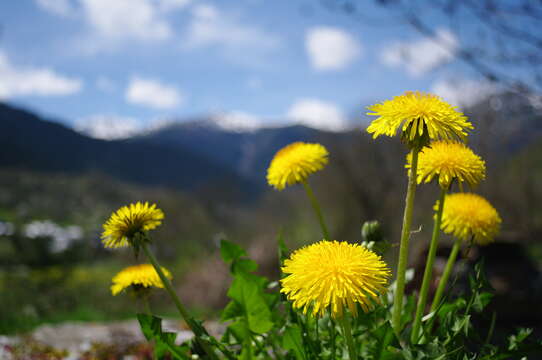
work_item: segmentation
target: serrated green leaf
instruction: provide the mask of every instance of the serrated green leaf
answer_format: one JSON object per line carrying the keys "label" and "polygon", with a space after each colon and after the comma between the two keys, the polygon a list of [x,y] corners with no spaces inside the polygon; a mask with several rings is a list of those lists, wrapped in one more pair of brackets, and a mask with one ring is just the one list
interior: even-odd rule
{"label": "serrated green leaf", "polygon": [[220,320],[223,322],[229,320],[230,320],[243,315],[243,309],[241,305],[238,302],[234,301],[230,301],[226,306],[223,311],[222,311]]}
{"label": "serrated green leaf", "polygon": [[518,331],[517,335],[513,335],[509,336],[509,344],[508,349],[511,350],[517,350],[523,341],[531,334],[533,330],[529,328],[520,328]]}
{"label": "serrated green leaf", "polygon": [[161,319],[157,317],[151,315],[145,314],[137,314],[137,318],[138,320],[143,334],[148,341],[150,341],[160,336],[161,332]]}
{"label": "serrated green leaf", "polygon": [[237,274],[233,281],[227,296],[234,300],[242,307],[244,315],[250,330],[256,333],[263,333],[268,331],[272,328],[273,324],[271,317],[271,312],[263,296],[263,289],[256,279],[245,274]]}
{"label": "serrated green leaf", "polygon": [[231,272],[234,274],[241,273],[250,273],[255,271],[258,269],[258,265],[255,261],[248,259],[235,259],[232,264]]}
{"label": "serrated green leaf", "polygon": [[178,334],[170,332],[166,332],[161,334],[160,339],[155,339],[154,352],[154,359],[162,359],[167,358],[168,353],[172,355],[174,359],[188,359],[188,355],[184,356],[183,355],[180,347],[175,346],[175,340]]}
{"label": "serrated green leaf", "polygon": [[473,307],[475,311],[480,312],[488,305],[493,297],[493,294],[487,292],[483,292],[481,293],[476,293],[475,296],[473,303]]}
{"label": "serrated green leaf", "polygon": [[408,348],[403,348],[402,351],[402,355],[405,360],[414,360],[415,358],[413,356],[412,351]]}
{"label": "serrated green leaf", "polygon": [[149,341],[154,341],[154,358],[159,359],[164,359],[169,353],[175,359],[182,360],[189,359],[188,355],[183,350],[183,348],[175,345],[176,333],[168,332],[163,332],[161,325],[162,319],[158,317],[146,314],[136,314],[142,331],[145,337]]}
{"label": "serrated green leaf", "polygon": [[247,255],[246,251],[238,245],[233,243],[226,240],[221,240],[220,245],[220,250],[221,256],[224,262],[229,263],[234,261],[242,257]]}
{"label": "serrated green leaf", "polygon": [[243,343],[250,339],[251,334],[250,333],[249,329],[248,329],[246,321],[242,320],[238,320],[228,326],[228,330],[230,331],[232,335],[239,343]]}
{"label": "serrated green leaf", "polygon": [[452,327],[452,331],[455,333],[463,332],[466,336],[468,333],[470,326],[470,315],[457,315],[457,316],[454,323]]}
{"label": "serrated green leaf", "polygon": [[395,353],[388,350],[393,341],[396,339],[392,328],[390,322],[385,322],[378,328],[374,332],[375,338],[377,339],[376,346],[374,349],[375,353],[374,355],[376,359],[385,360],[395,358]]}
{"label": "serrated green leaf", "polygon": [[287,327],[283,335],[282,341],[282,345],[285,350],[293,351],[294,354],[297,360],[303,360],[307,359],[307,355],[303,346],[302,332],[300,328],[297,324],[294,324],[288,327]]}

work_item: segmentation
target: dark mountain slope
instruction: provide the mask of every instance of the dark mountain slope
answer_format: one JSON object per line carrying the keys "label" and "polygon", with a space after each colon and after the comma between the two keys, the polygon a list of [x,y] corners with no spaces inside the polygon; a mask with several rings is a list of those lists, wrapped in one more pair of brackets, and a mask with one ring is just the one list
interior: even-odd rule
{"label": "dark mountain slope", "polygon": [[132,143],[157,144],[167,145],[176,148],[185,148],[202,154],[235,171],[238,175],[251,180],[260,186],[265,186],[265,173],[269,163],[277,150],[295,141],[318,141],[325,144],[341,142],[348,135],[341,133],[331,133],[299,125],[274,128],[265,128],[252,132],[234,132],[223,130],[211,121],[203,119],[189,122],[173,124],[136,138],[130,139]]}
{"label": "dark mountain slope", "polygon": [[0,103],[0,143],[2,147],[0,154],[0,166],[23,169],[77,173],[99,172],[127,181],[143,184],[160,185],[177,188],[188,188],[216,182],[242,183],[245,182],[226,167],[201,155],[180,146],[171,147],[166,145],[150,143],[136,143],[129,141],[106,141],[94,139],[84,136],[60,124],[43,120],[32,113]]}

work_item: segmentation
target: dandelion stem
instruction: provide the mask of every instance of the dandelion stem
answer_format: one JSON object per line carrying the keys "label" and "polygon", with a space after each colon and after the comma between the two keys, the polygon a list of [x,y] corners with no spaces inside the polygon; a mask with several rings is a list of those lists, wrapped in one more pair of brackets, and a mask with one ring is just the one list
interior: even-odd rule
{"label": "dandelion stem", "polygon": [[427,257],[425,270],[418,300],[416,312],[411,335],[411,342],[416,343],[418,342],[420,335],[421,320],[426,306],[429,287],[431,282],[432,272],[440,234],[440,227],[445,199],[447,191],[447,189],[442,189],[440,195],[438,209],[435,218],[432,236],[429,251]]}
{"label": "dandelion stem", "polygon": [[444,291],[446,287],[447,282],[450,276],[458,254],[462,240],[458,238],[455,241],[450,254],[442,276],[439,283],[437,290],[435,294],[431,308],[432,312],[436,310],[438,307]]}
{"label": "dandelion stem", "polygon": [[331,332],[331,359],[335,359],[336,347],[336,333],[335,322],[331,316],[329,321]]}
{"label": "dandelion stem", "polygon": [[329,234],[328,229],[325,223],[321,210],[321,208],[313,192],[311,187],[306,180],[305,182],[304,180],[303,185],[310,200],[312,206],[316,214],[322,230],[323,235],[325,240],[331,240]]}
{"label": "dandelion stem", "polygon": [[357,360],[356,349],[354,345],[354,341],[352,336],[350,323],[349,319],[346,314],[343,314],[343,316],[339,318],[339,322],[340,322],[347,345],[349,354],[349,359],[352,360]]}
{"label": "dandelion stem", "polygon": [[148,315],[152,315],[152,313],[149,300],[149,296],[147,295],[142,298],[143,306],[145,311]]}
{"label": "dandelion stem", "polygon": [[172,299],[181,315],[194,334],[198,343],[208,356],[209,359],[218,360],[218,358],[214,351],[210,348],[209,344],[201,339],[202,336],[209,336],[205,328],[194,320],[182,304],[174,290],[170,280],[166,277],[161,268],[161,267],[153,254],[148,247],[147,242],[142,242],[141,247],[158,274],[166,290]]}
{"label": "dandelion stem", "polygon": [[414,201],[416,189],[416,184],[419,147],[414,147],[411,151],[411,167],[409,172],[408,183],[403,220],[401,236],[399,258],[396,279],[396,285],[392,318],[392,326],[395,332],[399,334],[401,330],[401,320],[402,308],[405,284],[405,275],[408,258],[408,251]]}

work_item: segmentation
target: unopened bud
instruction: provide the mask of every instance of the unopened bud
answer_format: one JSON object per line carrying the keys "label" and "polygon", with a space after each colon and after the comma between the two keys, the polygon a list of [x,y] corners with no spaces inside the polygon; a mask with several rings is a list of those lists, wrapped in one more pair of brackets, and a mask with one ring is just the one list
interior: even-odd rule
{"label": "unopened bud", "polygon": [[376,220],[372,220],[374,221],[367,221],[362,225],[361,234],[364,241],[369,242],[379,242],[383,240],[383,237],[381,228],[380,223]]}

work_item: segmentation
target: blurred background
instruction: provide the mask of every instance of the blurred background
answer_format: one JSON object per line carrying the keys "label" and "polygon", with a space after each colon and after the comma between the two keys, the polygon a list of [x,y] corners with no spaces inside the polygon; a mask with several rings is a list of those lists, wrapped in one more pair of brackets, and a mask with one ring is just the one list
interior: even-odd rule
{"label": "blurred background", "polygon": [[[137,307],[129,296],[110,296],[110,278],[124,267],[138,262],[130,251],[107,251],[100,243],[101,224],[119,207],[134,201],[156,202],[167,216],[162,226],[153,233],[157,255],[173,274],[180,297],[196,312],[212,319],[224,301],[229,273],[218,256],[217,243],[224,238],[244,245],[261,265],[260,272],[277,278],[276,238],[280,230],[291,250],[320,239],[319,228],[301,187],[275,192],[265,182],[266,169],[275,151],[294,141],[320,142],[330,150],[330,165],[310,179],[335,239],[358,243],[363,221],[379,219],[386,239],[397,243],[406,185],[405,148],[395,139],[372,139],[364,132],[369,120],[366,107],[410,90],[431,91],[465,111],[475,127],[468,144],[487,161],[487,180],[476,190],[491,201],[504,220],[496,245],[466,253],[463,270],[484,256],[489,279],[497,294],[495,305],[501,326],[540,326],[542,291],[542,50],[542,3],[534,0],[375,0],[371,1],[311,0],[276,1],[148,0],[25,0],[0,3],[0,334],[23,334],[43,324],[76,321],[109,321],[132,318]],[[430,236],[432,207],[438,187],[426,184],[418,190],[414,224],[422,230],[412,237],[411,266],[419,264]],[[151,303],[159,314],[174,315],[164,294],[156,293]],[[442,239],[442,268],[450,239]],[[396,246],[387,259],[394,266]]]}

